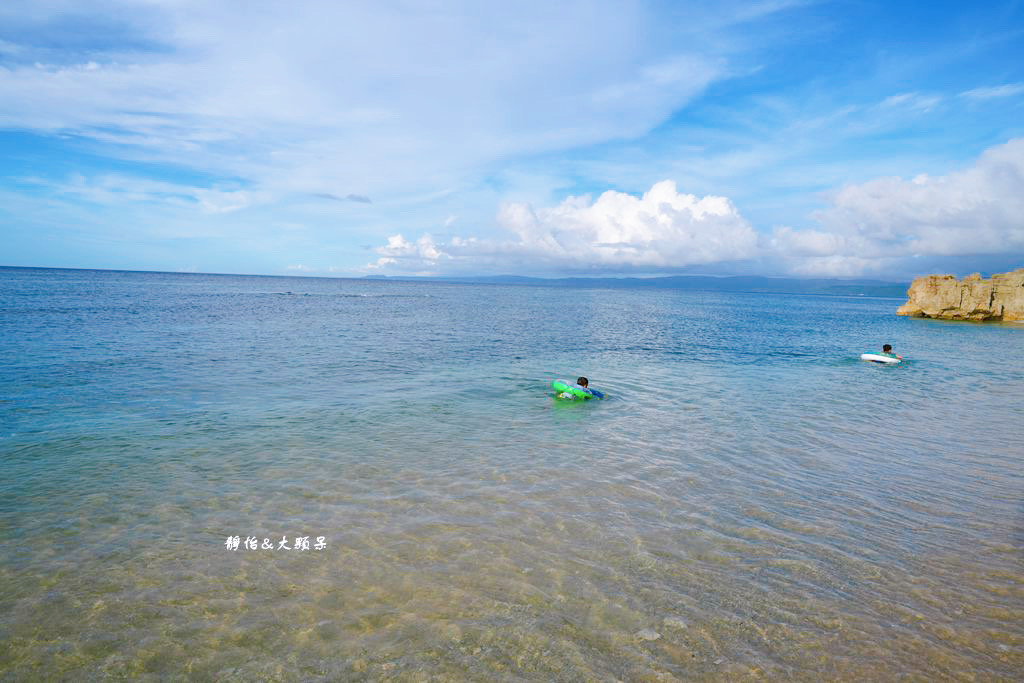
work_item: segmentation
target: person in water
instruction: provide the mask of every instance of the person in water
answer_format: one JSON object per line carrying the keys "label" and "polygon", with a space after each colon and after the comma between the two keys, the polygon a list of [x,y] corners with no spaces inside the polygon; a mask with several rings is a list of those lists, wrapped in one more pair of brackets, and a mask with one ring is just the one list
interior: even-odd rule
{"label": "person in water", "polygon": [[904,358],[897,354],[893,353],[891,344],[884,344],[882,350],[883,354],[888,356],[897,358],[901,360]]}
{"label": "person in water", "polygon": [[585,377],[582,376],[577,378],[576,384],[589,394],[599,399],[603,399],[605,395],[601,392],[596,390],[589,389],[589,380]]}

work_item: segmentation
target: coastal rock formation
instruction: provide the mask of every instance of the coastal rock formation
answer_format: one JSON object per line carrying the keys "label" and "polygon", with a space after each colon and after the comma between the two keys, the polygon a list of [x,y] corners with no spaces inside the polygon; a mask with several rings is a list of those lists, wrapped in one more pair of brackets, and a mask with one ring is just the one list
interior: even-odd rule
{"label": "coastal rock formation", "polygon": [[901,315],[958,320],[985,321],[1009,321],[1024,320],[1024,268],[1009,273],[993,275],[990,279],[984,279],[977,273],[968,276],[961,282],[951,275],[929,275],[915,279],[908,291],[909,300],[896,311]]}

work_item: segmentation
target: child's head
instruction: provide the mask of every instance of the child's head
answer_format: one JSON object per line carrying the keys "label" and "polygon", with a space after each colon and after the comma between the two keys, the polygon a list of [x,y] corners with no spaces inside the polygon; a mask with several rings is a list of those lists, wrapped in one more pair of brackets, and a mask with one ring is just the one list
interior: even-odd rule
{"label": "child's head", "polygon": [[578,378],[576,382],[579,386],[583,387],[587,387],[588,385],[588,379],[582,376]]}
{"label": "child's head", "polygon": [[884,344],[883,347],[883,352],[886,353],[891,353],[892,351],[892,346],[889,344]]}

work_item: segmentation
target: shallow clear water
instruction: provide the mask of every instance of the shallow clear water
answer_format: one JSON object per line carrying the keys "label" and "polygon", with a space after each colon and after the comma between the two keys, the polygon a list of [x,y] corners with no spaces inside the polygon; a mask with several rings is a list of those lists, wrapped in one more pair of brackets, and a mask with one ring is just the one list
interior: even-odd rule
{"label": "shallow clear water", "polygon": [[[104,676],[236,680],[640,680],[769,678],[870,680],[960,678],[1018,680],[1024,664],[1024,326],[955,324],[897,317],[900,300],[639,290],[599,290],[313,279],[0,269],[0,677],[78,679]],[[553,399],[549,381],[581,374],[609,399],[569,404]],[[860,362],[858,354],[888,341],[911,361],[893,368]],[[283,538],[309,537],[310,550],[276,549]],[[248,536],[270,540],[274,550],[245,550]]]}

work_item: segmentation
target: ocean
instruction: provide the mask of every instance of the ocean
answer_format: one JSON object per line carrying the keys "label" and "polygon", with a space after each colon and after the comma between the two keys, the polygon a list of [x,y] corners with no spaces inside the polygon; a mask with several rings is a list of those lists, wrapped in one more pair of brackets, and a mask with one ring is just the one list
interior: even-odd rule
{"label": "ocean", "polygon": [[[1021,679],[1024,652],[1024,325],[952,323],[895,316],[901,300],[884,298],[0,268],[0,680],[95,680],[103,678],[235,680],[555,681]],[[607,396],[604,401],[556,401],[549,383],[581,375]],[[858,354],[890,342],[908,361],[892,367],[860,362]]]}

